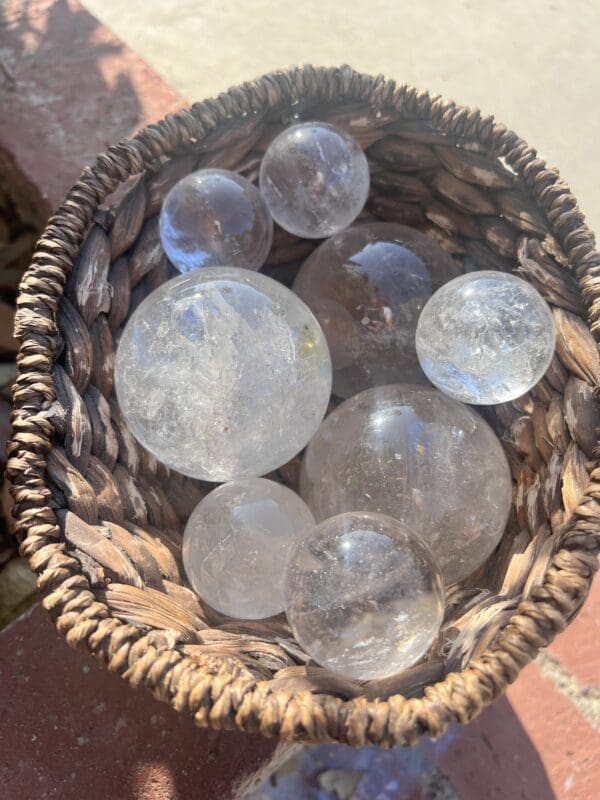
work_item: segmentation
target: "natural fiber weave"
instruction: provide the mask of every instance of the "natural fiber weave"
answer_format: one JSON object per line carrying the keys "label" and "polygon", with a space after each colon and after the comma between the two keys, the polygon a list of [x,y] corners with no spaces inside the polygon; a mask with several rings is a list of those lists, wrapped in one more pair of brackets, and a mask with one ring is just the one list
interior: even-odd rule
{"label": "natural fiber weave", "polygon": [[[136,686],[144,686],[204,727],[234,728],[311,742],[328,740],[388,746],[415,743],[423,733],[438,737],[451,722],[467,722],[516,678],[520,670],[567,625],[587,595],[600,547],[600,478],[598,448],[600,359],[595,336],[600,330],[600,258],[571,191],[525,142],[489,117],[411,87],[341,69],[302,68],[270,75],[173,115],[108,149],[82,176],[48,224],[21,287],[16,329],[21,343],[8,466],[22,551],[39,577],[43,603],[70,644],[84,648]],[[443,632],[427,660],[397,678],[363,685],[343,681],[310,664],[291,636],[284,617],[257,623],[226,621],[204,607],[183,583],[180,552],[182,525],[205,489],[200,484],[172,473],[139,447],[125,426],[112,392],[115,340],[129,312],[170,273],[158,241],[156,216],[167,190],[194,168],[219,165],[255,179],[261,156],[273,136],[296,119],[325,119],[351,132],[367,150],[373,185],[364,218],[404,222],[428,233],[459,258],[471,257],[480,267],[517,271],[539,289],[552,306],[558,334],[557,353],[545,378],[527,397],[483,411],[505,444],[515,484],[514,507],[503,543],[475,577],[449,590]],[[288,282],[315,244],[278,230],[265,272]],[[100,207],[120,183],[141,174],[116,206]],[[294,486],[297,462],[280,469],[278,478]]]}

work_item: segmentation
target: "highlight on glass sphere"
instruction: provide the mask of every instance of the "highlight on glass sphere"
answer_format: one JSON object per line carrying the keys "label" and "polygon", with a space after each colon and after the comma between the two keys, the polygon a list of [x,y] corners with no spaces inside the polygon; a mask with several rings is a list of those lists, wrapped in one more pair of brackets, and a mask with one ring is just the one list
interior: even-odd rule
{"label": "highlight on glass sphere", "polygon": [[508,273],[488,270],[473,272],[456,278],[440,288],[427,303],[418,322],[416,337],[416,348],[421,367],[431,382],[445,393],[465,403],[490,405],[510,401],[523,395],[541,379],[549,366],[555,350],[555,330],[549,306],[537,290],[523,279]]}
{"label": "highlight on glass sphere", "polygon": [[323,238],[339,232],[350,225],[360,213],[367,199],[370,179],[367,160],[360,146],[351,136],[331,125],[319,122],[305,122],[286,129],[270,144],[261,162],[259,181],[260,189],[275,221],[286,230],[303,238]]}
{"label": "highlight on glass sphere", "polygon": [[493,552],[503,533],[508,519],[512,495],[512,484],[507,460],[499,441],[490,427],[475,411],[432,388],[406,385],[392,385],[373,388],[347,400],[327,416],[306,450],[301,467],[300,492],[318,522],[350,510],[384,513],[402,522],[429,545],[440,566],[446,585],[459,581],[474,571]]}
{"label": "highlight on glass sphere", "polygon": [[185,273],[202,267],[229,266],[257,270],[264,264],[271,247],[273,232],[273,222],[265,201],[256,187],[242,176],[223,169],[204,169],[190,174],[179,181],[170,191],[164,201],[159,220],[160,238],[167,257],[179,271]]}
{"label": "highlight on glass sphere", "polygon": [[418,318],[425,304],[436,289],[459,274],[459,266],[435,241],[411,228],[395,223],[376,222],[354,226],[328,239],[311,254],[300,268],[292,289],[311,309],[323,328],[331,352],[333,371],[333,393],[339,397],[346,398],[373,386],[399,382],[428,383],[418,363],[415,346],[415,334]]}
{"label": "highlight on glass sphere", "polygon": [[183,543],[183,563],[190,583],[201,598],[217,611],[238,619],[262,619],[282,612],[285,606],[284,587],[285,568],[297,543],[315,527],[314,518],[305,503],[293,491],[278,483],[261,477],[222,484],[204,497],[192,513],[185,528]]}
{"label": "highlight on glass sphere", "polygon": [[402,523],[382,514],[353,512],[341,514],[320,523],[297,547],[289,563],[286,579],[286,614],[295,637],[306,653],[323,667],[352,679],[367,680],[390,677],[413,665],[426,653],[438,634],[444,614],[444,591],[440,571],[428,547]]}
{"label": "highlight on glass sphere", "polygon": [[117,398],[130,430],[142,445],[168,466],[191,477],[217,482],[266,474],[290,460],[304,447],[316,431],[326,411],[331,391],[331,362],[325,338],[316,319],[304,303],[286,287],[264,275],[244,269],[219,267],[203,269],[172,279],[150,294],[133,313],[121,336],[114,365]]}

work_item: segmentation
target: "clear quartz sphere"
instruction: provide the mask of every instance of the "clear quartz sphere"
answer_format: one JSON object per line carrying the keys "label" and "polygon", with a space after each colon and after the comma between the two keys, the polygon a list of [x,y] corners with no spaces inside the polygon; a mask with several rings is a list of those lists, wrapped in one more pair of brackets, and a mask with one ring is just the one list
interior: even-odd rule
{"label": "clear quartz sphere", "polygon": [[299,270],[293,289],[311,309],[321,324],[329,344],[333,368],[333,393],[339,397],[346,398],[373,386],[400,382],[428,383],[418,363],[415,347],[415,332],[420,313],[434,290],[460,273],[459,265],[435,242],[423,234],[400,224],[376,222],[354,226],[328,239],[315,250]]}
{"label": "clear quartz sphere", "polygon": [[160,239],[168,258],[180,272],[188,272],[202,267],[229,266],[258,270],[265,262],[271,247],[273,232],[272,218],[264,200],[257,188],[242,176],[222,169],[204,169],[190,174],[179,181],[170,191],[164,201],[159,220]]}
{"label": "clear quartz sphere", "polygon": [[289,563],[286,578],[286,614],[295,637],[306,653],[323,667],[352,679],[365,680],[386,678],[398,673],[414,664],[426,653],[438,634],[444,614],[444,597],[442,577],[433,555],[424,542],[398,521],[382,514],[350,512],[335,516],[319,524],[297,547]]}
{"label": "clear quartz sphere", "polygon": [[284,577],[288,561],[297,543],[314,528],[314,518],[305,503],[294,492],[278,483],[261,477],[224,483],[212,491],[199,503],[188,520],[183,539],[183,563],[190,583],[199,596],[214,609],[229,616],[242,619],[262,619],[282,612],[285,606]]}
{"label": "clear quartz sphere", "polygon": [[430,546],[438,562],[447,585],[462,579],[475,570],[495,549],[506,526],[511,503],[512,487],[508,463],[499,441],[490,427],[475,411],[432,388],[404,385],[371,388],[344,402],[326,418],[307,449],[301,468],[300,493],[319,522],[337,514],[353,510],[384,513],[402,522]]}
{"label": "clear quartz sphere", "polygon": [[309,309],[288,288],[262,274],[243,269],[218,267],[199,270],[170,280],[148,296],[133,313],[122,334],[116,355],[115,376],[117,397],[130,430],[145,448],[167,465],[187,475],[213,482],[263,475],[287,462],[305,446],[317,429],[327,409],[331,385],[331,361],[323,332]]}
{"label": "clear quartz sphere", "polygon": [[260,189],[275,221],[284,229],[300,237],[309,238],[323,238],[339,232],[350,225],[360,213],[367,199],[370,179],[367,160],[360,146],[351,136],[329,124],[317,122],[306,122],[287,128],[268,147],[261,164],[259,181]]}
{"label": "clear quartz sphere", "polygon": [[495,271],[477,271],[456,278],[440,288],[427,303],[420,316],[416,334],[416,348],[421,367],[431,382],[445,393],[465,403],[490,405],[509,401],[523,395],[541,379],[549,366],[555,350],[555,330],[550,308],[536,289],[524,280],[511,274]]}

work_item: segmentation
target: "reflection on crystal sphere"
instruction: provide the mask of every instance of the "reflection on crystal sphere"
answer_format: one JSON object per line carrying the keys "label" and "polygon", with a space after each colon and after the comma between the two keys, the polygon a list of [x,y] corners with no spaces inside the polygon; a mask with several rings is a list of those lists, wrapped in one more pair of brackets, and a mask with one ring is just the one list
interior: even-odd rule
{"label": "reflection on crystal sphere", "polygon": [[183,539],[183,561],[187,576],[194,590],[213,608],[229,616],[244,619],[261,619],[284,611],[284,575],[291,553],[302,537],[314,528],[314,518],[304,502],[292,491],[278,483],[260,478],[225,483],[213,490],[200,502],[188,520]]}
{"label": "reflection on crystal sphere", "polygon": [[270,144],[261,163],[259,183],[261,191],[274,219],[284,229],[298,236],[308,238],[324,238],[342,230],[351,224],[361,211],[366,201],[369,188],[369,170],[367,160],[361,148],[355,140],[344,132],[328,124],[316,122],[307,122],[287,128]]}
{"label": "reflection on crystal sphere", "polygon": [[272,218],[264,200],[256,187],[240,175],[221,169],[204,169],[191,174],[179,181],[166,196],[160,215],[160,236],[163,247],[169,259],[180,272],[188,272],[201,267],[230,266],[258,270],[265,262],[271,246],[273,231]]}
{"label": "reflection on crystal sphere", "polygon": [[372,388],[344,402],[326,418],[307,449],[301,468],[300,493],[318,522],[345,511],[371,511],[383,513],[401,521],[431,547],[447,584],[460,580],[472,572],[493,552],[506,526],[511,500],[511,479],[506,458],[499,441],[489,426],[476,412],[431,388],[402,385]]}
{"label": "reflection on crystal sphere", "polygon": [[477,271],[457,278],[440,288],[425,306],[418,323],[416,341],[418,357],[425,374],[443,392],[466,403],[487,405],[510,401],[524,394],[541,379],[549,366],[555,349],[555,331],[551,312],[546,302],[535,288],[519,277],[498,271]]}
{"label": "reflection on crystal sphere", "polygon": [[265,474],[288,461],[305,446],[320,425],[328,404],[331,385],[331,361],[323,332],[311,312],[289,289],[262,274],[242,269],[217,267],[199,270],[169,281],[148,296],[135,311],[124,329],[118,348],[115,367],[116,394],[129,427],[141,444],[167,465],[187,475],[216,482]]}
{"label": "reflection on crystal sphere", "polygon": [[373,386],[399,382],[428,383],[418,363],[415,347],[415,332],[419,315],[434,290],[459,274],[459,266],[439,245],[428,237],[408,227],[393,223],[377,222],[354,226],[332,237],[319,246],[304,263],[298,273],[293,289],[312,310],[324,330],[332,357],[334,394],[344,399]]}
{"label": "reflection on crystal sphere", "polygon": [[365,680],[389,677],[411,666],[425,654],[438,634],[444,613],[443,583],[438,567],[428,547],[400,522],[382,514],[344,513],[322,522],[299,544],[290,561],[286,579],[286,613],[296,639],[310,656],[322,666],[353,679]]}

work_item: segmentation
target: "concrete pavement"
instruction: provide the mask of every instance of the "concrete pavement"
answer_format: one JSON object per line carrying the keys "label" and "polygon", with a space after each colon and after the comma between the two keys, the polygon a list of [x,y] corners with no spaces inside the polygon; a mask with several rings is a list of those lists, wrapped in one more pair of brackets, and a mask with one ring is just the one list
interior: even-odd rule
{"label": "concrete pavement", "polygon": [[501,4],[493,0],[424,0],[412,3],[389,0],[301,0],[159,0],[82,0],[83,4],[154,68],[168,83],[193,102],[275,69],[308,62],[327,66],[347,63],[364,72],[378,73],[437,92],[460,103],[477,106],[515,130],[557,167],[572,187],[593,229],[600,230],[599,150],[600,134],[600,73],[599,62],[600,4],[595,0],[504,0]]}

